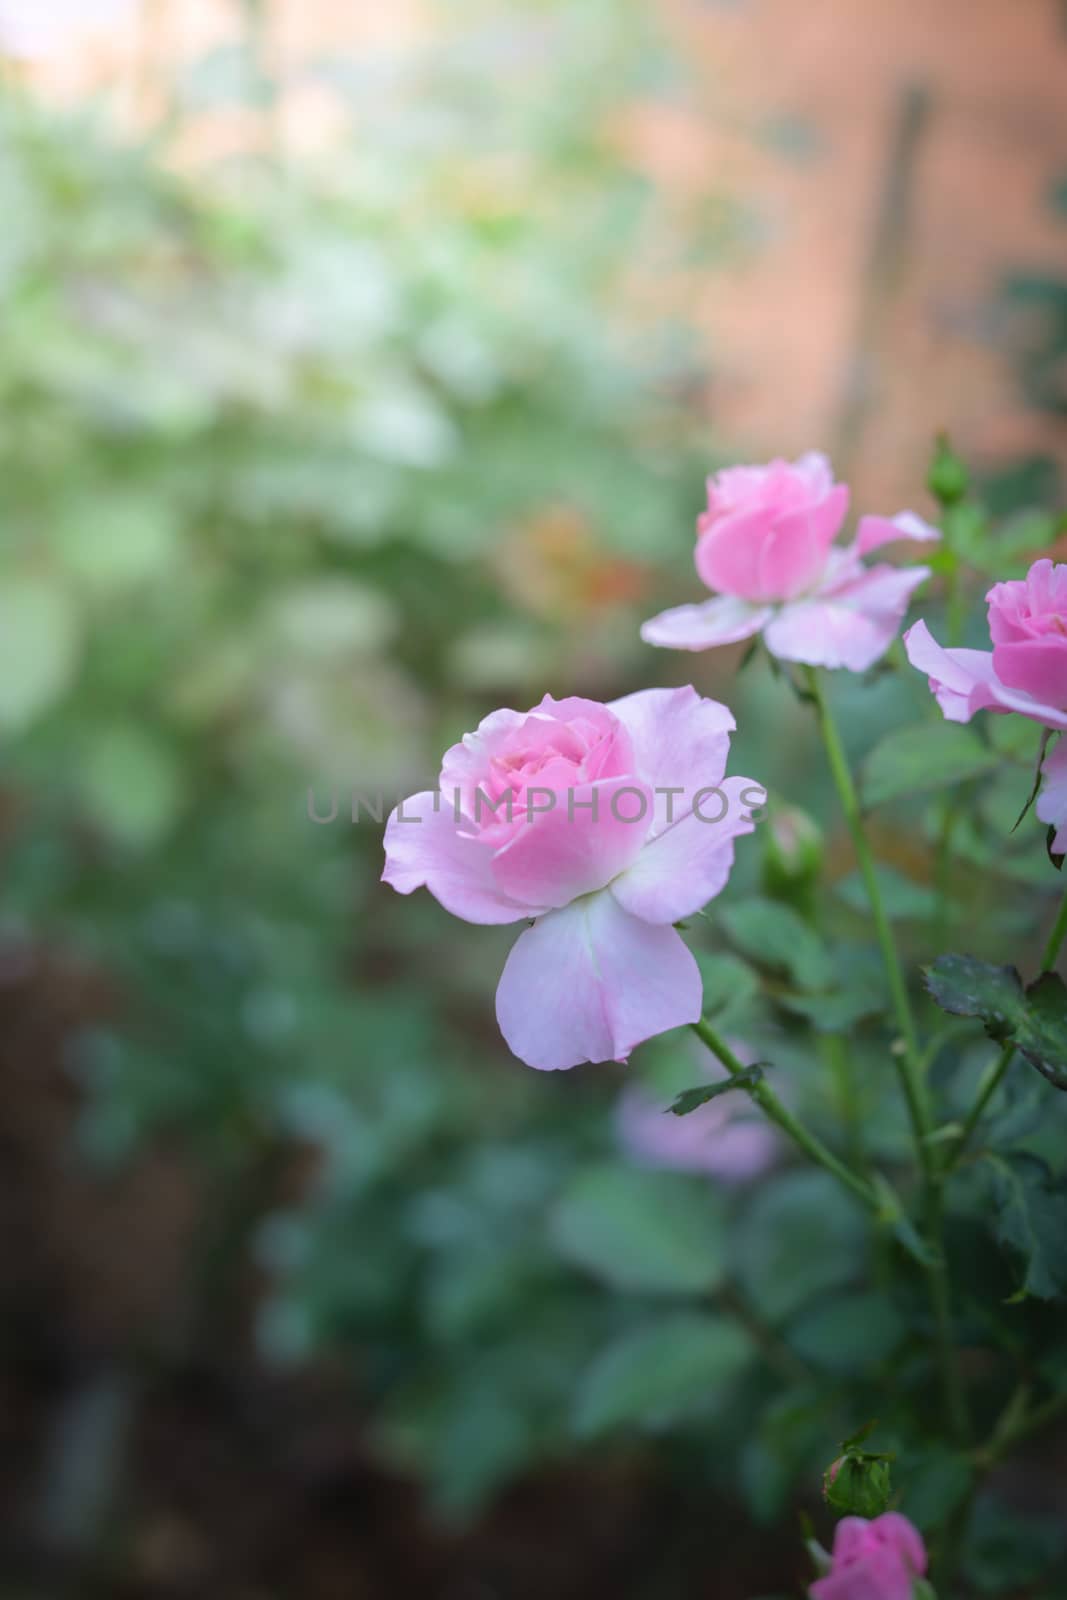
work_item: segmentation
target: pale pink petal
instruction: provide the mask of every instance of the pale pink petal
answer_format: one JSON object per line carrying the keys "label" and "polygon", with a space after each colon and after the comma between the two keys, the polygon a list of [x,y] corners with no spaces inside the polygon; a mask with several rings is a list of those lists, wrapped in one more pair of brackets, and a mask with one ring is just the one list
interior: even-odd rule
{"label": "pale pink petal", "polygon": [[[610,703],[609,708],[629,731],[636,773],[656,791],[655,819],[650,832],[654,835],[690,811],[693,795],[703,787],[719,784],[725,772],[729,751],[729,737],[737,723],[727,706],[699,695],[691,685],[677,688],[640,691]],[[680,791],[669,796],[668,789]]]}
{"label": "pale pink petal", "polygon": [[635,859],[651,827],[654,814],[654,798],[648,785],[631,774],[600,780],[554,795],[549,791],[528,795],[532,807],[553,802],[551,809],[517,813],[518,824],[507,843],[491,859],[491,877],[502,896],[517,903],[537,899],[541,904],[558,909],[577,897],[600,890]]}
{"label": "pale pink petal", "polygon": [[506,1042],[519,1059],[540,1070],[563,1070],[587,1061],[625,1060],[634,1046],[655,1035],[700,1019],[703,986],[695,959],[677,932],[668,926],[652,927],[625,913],[609,894],[598,894],[547,914],[522,934],[509,954],[496,995],[497,1018]]}
{"label": "pale pink petal", "polygon": [[871,1524],[883,1543],[897,1549],[914,1575],[922,1575],[927,1569],[927,1555],[923,1539],[917,1530],[907,1517],[897,1512],[885,1512]]}
{"label": "pale pink petal", "polygon": [[1017,642],[995,643],[993,655],[995,672],[1001,684],[1040,702],[1048,701],[1058,704],[1067,704],[1067,639],[1062,634],[1051,633],[1043,637]]}
{"label": "pale pink petal", "polygon": [[723,778],[712,792],[691,791],[686,798],[691,803],[696,797],[698,806],[646,844],[633,864],[610,885],[610,892],[625,910],[653,924],[673,923],[698,911],[724,888],[734,862],[734,838],[753,831],[752,811],[765,801],[765,790],[752,780],[741,777]]}
{"label": "pale pink petal", "polygon": [[904,645],[910,663],[924,673],[946,719],[958,722],[968,722],[977,711],[987,709],[1002,712],[1014,711],[1048,727],[1060,730],[1067,730],[1067,711],[1038,702],[1023,692],[1006,687],[995,676],[992,653],[970,649],[941,647],[932,637],[924,622],[918,621],[904,636]]}
{"label": "pale pink petal", "polygon": [[1058,854],[1067,854],[1067,740],[1061,740],[1046,757],[1042,765],[1043,785],[1035,807],[1039,820],[1056,828],[1056,833],[1052,842],[1052,850]]}
{"label": "pale pink petal", "polygon": [[760,604],[792,597],[816,581],[824,565],[827,551],[847,513],[848,489],[838,485],[820,502],[793,506],[783,503],[761,504],[719,516],[707,512],[698,521],[699,536],[694,555],[697,572],[709,589]]}
{"label": "pale pink petal", "polygon": [[474,794],[487,769],[492,756],[527,719],[529,714],[517,712],[509,708],[500,708],[481,720],[476,731],[465,733],[460,741],[445,752],[439,777],[439,788],[452,805],[458,793],[460,809],[470,816],[474,814]]}
{"label": "pale pink petal", "polygon": [[941,531],[911,511],[905,511],[892,517],[866,516],[859,521],[854,548],[856,556],[863,556],[886,544],[904,540],[923,542],[939,541],[941,537]]}
{"label": "pale pink petal", "polygon": [[424,885],[451,914],[476,924],[503,924],[538,915],[547,907],[537,898],[521,902],[503,893],[491,875],[491,852],[463,831],[457,826],[450,802],[434,792],[423,792],[407,799],[389,816],[384,835],[386,862],[381,878],[405,896]]}
{"label": "pale pink petal", "polygon": [[643,624],[639,632],[646,643],[667,648],[690,650],[703,650],[743,640],[758,632],[773,614],[769,606],[758,606],[723,594],[703,603],[682,605],[663,612]]}
{"label": "pale pink petal", "polygon": [[885,653],[897,632],[912,592],[930,575],[927,567],[899,568],[880,566],[863,570],[831,591],[783,606],[764,631],[764,640],[771,653],[785,660],[863,672]]}
{"label": "pale pink petal", "polygon": [[709,511],[698,518],[698,537],[694,552],[694,561],[698,575],[710,590],[743,598],[751,602],[768,598],[760,593],[760,557],[763,543],[774,514],[773,508],[758,503],[717,514]]}
{"label": "pale pink petal", "polygon": [[[546,693],[538,706],[527,712],[517,712],[508,708],[496,710],[483,719],[475,732],[469,732],[445,753],[438,786],[452,805],[458,793],[460,810],[468,816],[476,817],[476,793],[484,787],[494,756],[504,755],[519,742],[526,749],[540,748],[552,743],[560,732],[560,726],[575,718],[600,731],[609,740],[612,732],[611,719],[601,703],[574,696],[558,702]],[[628,751],[621,751],[617,765],[602,775],[628,770],[629,763]]]}
{"label": "pale pink petal", "polygon": [[833,470],[829,459],[825,453],[818,451],[809,451],[800,456],[793,465],[795,470],[817,491],[827,494],[833,489]]}
{"label": "pale pink petal", "polygon": [[[850,490],[846,485],[841,484],[830,487],[823,500],[813,507],[811,513],[817,538],[824,551],[830,545],[839,532],[847,516],[850,502]],[[828,463],[826,463],[827,476],[832,477]]]}

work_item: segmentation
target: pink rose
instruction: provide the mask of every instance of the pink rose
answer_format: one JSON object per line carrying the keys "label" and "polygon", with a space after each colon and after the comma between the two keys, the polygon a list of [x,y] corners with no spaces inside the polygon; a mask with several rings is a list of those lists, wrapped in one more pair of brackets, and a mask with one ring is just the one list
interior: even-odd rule
{"label": "pink rose", "polygon": [[[1043,557],[1033,564],[1025,579],[997,583],[986,595],[992,651],[940,647],[920,620],[903,637],[910,663],[928,676],[929,686],[947,720],[966,723],[983,708],[1000,713],[1015,712],[1057,732],[1067,729],[1067,566]],[[1053,849],[1067,851],[1067,747],[1061,743],[1046,757],[1042,770],[1046,781],[1036,806],[1038,818],[1058,828]]]}
{"label": "pink rose", "polygon": [[[722,1095],[680,1118],[668,1112],[673,1095],[656,1096],[642,1084],[633,1084],[624,1090],[616,1106],[616,1132],[621,1145],[634,1161],[644,1165],[706,1174],[724,1184],[741,1184],[756,1178],[774,1164],[780,1149],[779,1133],[752,1106],[745,1095],[738,1093]],[[692,1042],[695,1067],[684,1088],[703,1081],[713,1083],[728,1076],[709,1051],[694,1038]],[[734,1053],[746,1064],[753,1059],[751,1052],[735,1044]]]}
{"label": "pink rose", "polygon": [[497,992],[497,1018],[513,1053],[532,1066],[547,1070],[568,1068],[584,1061],[625,1060],[635,1044],[700,1016],[702,988],[695,960],[672,925],[716,896],[729,878],[736,836],[753,830],[751,808],[762,803],[763,790],[744,778],[723,778],[734,720],[727,708],[687,688],[642,691],[607,705],[579,698],[545,699],[529,713],[497,710],[445,754],[437,792],[418,793],[394,811],[386,824],[384,880],[404,895],[425,885],[447,910],[471,923],[505,923],[535,918],[511,950]]}
{"label": "pink rose", "polygon": [[858,1517],[845,1517],[838,1523],[835,1533],[831,1572],[810,1586],[810,1600],[912,1600],[914,1579],[923,1575],[927,1567],[927,1556],[922,1538],[910,1521],[898,1513],[888,1512],[870,1522]]}
{"label": "pink rose", "polygon": [[761,632],[770,652],[784,660],[864,671],[884,653],[895,635],[913,590],[930,574],[927,567],[864,566],[862,557],[884,544],[903,539],[930,541],[941,535],[912,513],[860,519],[856,540],[849,546],[834,545],[848,511],[849,489],[834,483],[829,461],[813,451],[790,463],[778,459],[766,466],[729,468],[708,480],[708,510],[699,517],[695,562],[699,576],[717,597],[703,603],[674,608],[646,622],[640,631],[647,643],[673,648],[699,650],[741,640]]}
{"label": "pink rose", "polygon": [[1047,558],[1035,562],[1024,579],[998,583],[987,593],[988,618],[993,650],[994,671],[1001,684],[1032,696],[1035,700],[1067,708],[1067,565],[1057,565]]}

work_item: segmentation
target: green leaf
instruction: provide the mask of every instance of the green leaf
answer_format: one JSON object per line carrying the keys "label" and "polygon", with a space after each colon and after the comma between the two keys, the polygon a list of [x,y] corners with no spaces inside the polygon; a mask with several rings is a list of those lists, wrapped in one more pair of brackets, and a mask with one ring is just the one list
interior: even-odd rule
{"label": "green leaf", "polygon": [[20,732],[66,693],[75,678],[80,639],[79,616],[64,590],[40,579],[9,579],[0,593],[0,731]]}
{"label": "green leaf", "polygon": [[810,1365],[831,1373],[865,1373],[888,1359],[900,1345],[907,1331],[903,1320],[889,1296],[877,1291],[865,1291],[830,1298],[804,1312],[790,1328],[788,1338],[790,1345]]}
{"label": "green leaf", "polygon": [[1010,831],[1015,832],[1021,824],[1034,804],[1040,789],[1043,775],[1042,768],[1049,743],[1055,731],[1044,727],[1041,731],[1041,739],[1035,763],[1031,788],[1023,806]]}
{"label": "green leaf", "polygon": [[1023,1270],[1017,1298],[1059,1299],[1067,1295],[1067,1191],[1051,1188],[1044,1164],[1028,1156],[1003,1157],[986,1154],[983,1160],[991,1182],[995,1235]]}
{"label": "green leaf", "polygon": [[749,1361],[752,1351],[748,1337],[736,1324],[710,1315],[687,1313],[665,1317],[622,1336],[602,1351],[579,1382],[574,1423],[577,1433],[587,1437],[623,1423],[661,1425],[686,1414],[707,1401],[734,1379]]}
{"label": "green leaf", "polygon": [[684,1090],[678,1094],[668,1110],[676,1116],[684,1116],[723,1094],[735,1090],[747,1090],[760,1082],[764,1075],[762,1064],[752,1064],[728,1079]]}
{"label": "green leaf", "polygon": [[[928,921],[933,916],[937,903],[937,896],[928,886],[918,884],[893,868],[879,863],[875,869],[878,886],[884,908],[891,919]],[[851,909],[865,915],[869,915],[869,902],[862,876],[857,870],[835,885],[835,892]]]}
{"label": "green leaf", "polygon": [[937,1530],[943,1527],[971,1490],[974,1480],[974,1472],[968,1457],[925,1440],[913,1456],[901,1457],[898,1463],[898,1476],[901,1487],[901,1509],[921,1530]]}
{"label": "green leaf", "polygon": [[938,1005],[950,1014],[980,1018],[989,1036],[1001,1043],[1011,1042],[1055,1087],[1067,1091],[1067,990],[1058,974],[1045,972],[1025,991],[1015,967],[993,965],[968,956],[952,954],[940,957],[924,971],[926,987]]}
{"label": "green leaf", "polygon": [[759,979],[749,964],[730,952],[709,953],[698,949],[694,951],[703,981],[703,1009],[706,1015],[715,1018],[720,1025],[727,1028],[741,1014],[748,1003],[759,994]]}
{"label": "green leaf", "polygon": [[774,997],[788,1012],[808,1018],[822,1033],[844,1033],[850,1031],[856,1023],[881,1011],[884,1005],[884,991],[880,985],[873,984],[866,987],[857,986],[830,994],[808,995],[781,995]]}
{"label": "green leaf", "polygon": [[883,967],[875,951],[865,946],[836,944],[832,951],[835,973],[835,988],[829,993],[807,994],[776,994],[775,1001],[790,1012],[807,1017],[823,1032],[846,1032],[862,1019],[884,1012],[887,999]]}
{"label": "green leaf", "polygon": [[938,1006],[950,1014],[980,1018],[993,1037],[1003,1039],[1009,1033],[1023,1006],[1023,990],[1017,970],[1012,966],[998,966],[965,955],[947,954],[936,959],[930,966],[923,969],[926,987]]}
{"label": "green leaf", "polygon": [[810,926],[791,908],[778,902],[753,896],[741,904],[720,910],[719,917],[730,939],[747,956],[762,966],[786,971],[801,989],[820,989],[828,986],[833,980],[833,963],[823,942]]}
{"label": "green leaf", "polygon": [[863,1260],[867,1234],[864,1215],[827,1172],[794,1169],[763,1186],[731,1235],[734,1269],[749,1299],[763,1316],[776,1324],[834,1288],[842,1287],[858,1274]]}
{"label": "green leaf", "polygon": [[642,1171],[629,1167],[604,1164],[584,1169],[561,1196],[550,1221],[555,1246],[564,1257],[615,1288],[626,1291],[668,1295],[705,1293],[718,1286],[724,1271],[725,1235],[723,1207],[719,1199],[702,1180],[673,1172]]}
{"label": "green leaf", "polygon": [[95,735],[86,752],[78,774],[78,786],[83,805],[96,824],[113,837],[131,846],[146,848],[158,842],[174,824],[184,798],[184,785],[181,770],[172,747],[154,733],[133,723],[114,724]]}
{"label": "green leaf", "polygon": [[1024,1025],[1015,1035],[1017,1047],[1056,1088],[1067,1090],[1067,989],[1058,973],[1045,972],[1026,990],[1027,1010]]}
{"label": "green leaf", "polygon": [[941,721],[896,730],[880,741],[865,759],[861,774],[862,793],[865,807],[872,808],[901,797],[953,785],[996,769],[1000,760],[969,728]]}

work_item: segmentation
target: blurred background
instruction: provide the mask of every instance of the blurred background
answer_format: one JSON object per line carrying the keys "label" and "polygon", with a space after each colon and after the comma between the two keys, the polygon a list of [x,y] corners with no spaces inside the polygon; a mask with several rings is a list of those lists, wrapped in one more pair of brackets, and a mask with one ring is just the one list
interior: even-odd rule
{"label": "blurred background", "polygon": [[[817,1507],[818,1476],[849,1424],[808,1380],[888,1329],[879,1307],[832,1338],[810,1304],[853,1271],[856,1220],[741,1120],[718,1155],[661,1147],[657,1100],[619,1099],[624,1082],[683,1086],[703,1070],[683,1039],[639,1051],[629,1077],[611,1066],[543,1079],[512,1060],[496,1033],[491,998],[512,930],[462,929],[423,893],[405,901],[380,886],[380,827],[348,820],[351,792],[427,787],[443,748],[494,706],[691,680],[738,710],[734,764],[823,817],[846,930],[857,902],[803,709],[757,664],[736,681],[737,652],[682,659],[640,645],[639,620],[696,592],[690,550],[706,472],[726,462],[827,449],[862,510],[934,512],[923,486],[933,433],[947,426],[1009,537],[997,573],[1056,541],[1067,446],[1067,14],[1058,0],[440,0],[0,0],[0,878],[1,1594],[252,1600],[737,1597],[797,1592],[797,1506]],[[701,953],[737,1038],[806,1074],[811,1049],[755,998],[761,970],[797,963],[739,920]],[[839,688],[855,752],[929,700],[921,680]],[[1016,933],[1044,912],[1031,857],[974,834],[969,868],[1024,896]],[[902,919],[928,916],[926,820],[895,839]],[[760,839],[746,842],[728,900],[777,881]],[[733,1316],[709,1338],[708,1305]]]}

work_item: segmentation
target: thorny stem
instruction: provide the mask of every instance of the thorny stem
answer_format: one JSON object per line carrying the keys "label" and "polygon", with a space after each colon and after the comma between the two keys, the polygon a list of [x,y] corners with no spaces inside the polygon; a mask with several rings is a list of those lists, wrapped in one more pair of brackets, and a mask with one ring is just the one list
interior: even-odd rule
{"label": "thorny stem", "polygon": [[1053,970],[1067,931],[1067,893],[1065,893],[1061,903],[1057,917],[1046,944],[1042,959],[1042,973]]}
{"label": "thorny stem", "polygon": [[[959,1163],[989,1103],[997,1091],[1012,1061],[1015,1051],[1014,1043],[1010,1040],[1004,1046],[992,1070],[984,1080],[977,1098],[962,1126],[959,1138],[945,1164],[945,1175]],[[1045,972],[1052,970],[1067,934],[1067,892],[1064,893],[1054,925],[1051,930],[1043,952],[1041,970]]]}
{"label": "thorny stem", "polygon": [[[881,1210],[881,1203],[874,1189],[841,1161],[789,1111],[769,1086],[763,1080],[752,1083],[745,1081],[744,1086],[755,1104],[814,1161],[828,1171],[867,1207],[877,1212]],[[703,1018],[692,1025],[695,1033],[712,1052],[732,1076],[744,1075],[745,1067],[708,1021]]]}
{"label": "thorny stem", "polygon": [[820,679],[815,669],[808,668],[808,680],[815,705],[831,771],[850,833],[866,891],[898,1026],[905,1048],[897,1061],[924,1172],[930,1166],[930,1157],[925,1142],[931,1130],[923,1081],[918,1070],[918,1053],[916,1033],[909,1000],[892,933],[884,907],[869,843],[864,829],[858,797],[839,734]]}

